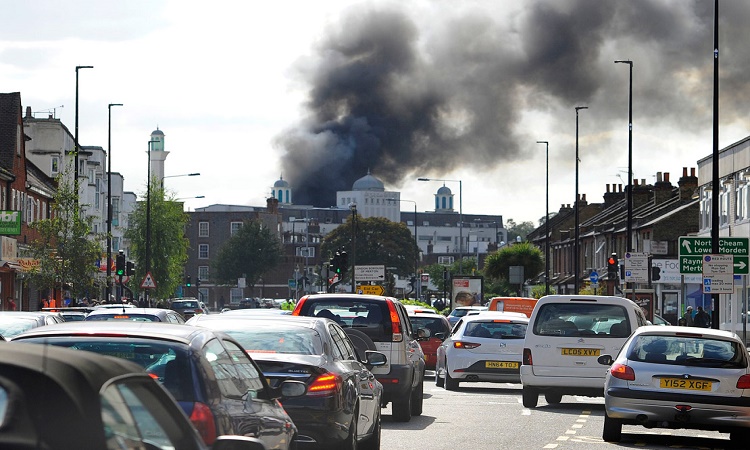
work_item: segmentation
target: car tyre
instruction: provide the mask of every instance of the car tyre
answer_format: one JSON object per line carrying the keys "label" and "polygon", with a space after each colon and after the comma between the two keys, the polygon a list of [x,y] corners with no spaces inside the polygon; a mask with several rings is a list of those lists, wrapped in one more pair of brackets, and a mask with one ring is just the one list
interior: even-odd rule
{"label": "car tyre", "polygon": [[412,402],[411,400],[412,408],[412,415],[417,416],[421,415],[423,411],[423,407],[424,395],[423,396],[424,388],[424,374],[422,374],[422,378],[419,382],[417,387],[413,390],[412,395]]}
{"label": "car tyre", "polygon": [[445,374],[445,389],[451,391],[457,391],[459,388],[459,381],[451,377],[446,367]]}
{"label": "car tyre", "polygon": [[440,377],[439,371],[437,369],[435,372],[435,383],[437,387],[444,387],[444,378]]}
{"label": "car tyre", "polygon": [[405,399],[398,401],[392,401],[392,415],[394,420],[398,422],[407,422],[411,420],[412,414],[412,395],[404,395]]}
{"label": "car tyre", "polygon": [[621,440],[622,428],[622,423],[620,420],[611,418],[605,412],[604,423],[602,435],[602,439],[606,442],[618,442]]}
{"label": "car tyre", "polygon": [[551,391],[553,392],[549,392],[545,393],[545,399],[548,404],[552,405],[556,405],[560,403],[562,398],[562,393]]}
{"label": "car tyre", "polygon": [[362,443],[359,447],[362,450],[380,450],[381,444],[381,436],[382,422],[380,413],[378,411],[373,431],[372,436]]}
{"label": "car tyre", "polygon": [[359,412],[355,409],[349,428],[349,433],[345,441],[340,444],[340,450],[357,450],[357,419]]}
{"label": "car tyre", "polygon": [[533,408],[537,406],[539,393],[536,389],[529,388],[524,386],[522,390],[522,403],[524,407],[529,408]]}

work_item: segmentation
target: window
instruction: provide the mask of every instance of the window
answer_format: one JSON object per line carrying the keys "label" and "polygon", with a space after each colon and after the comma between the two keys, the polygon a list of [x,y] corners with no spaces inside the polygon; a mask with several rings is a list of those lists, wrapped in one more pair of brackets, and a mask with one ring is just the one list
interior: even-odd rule
{"label": "window", "polygon": [[[101,208],[101,199],[100,201],[101,193],[101,179],[96,177],[95,182],[95,206],[96,210]],[[91,171],[92,176],[93,175],[93,171]]]}
{"label": "window", "polygon": [[238,304],[243,297],[243,289],[241,288],[232,288],[230,291],[230,303],[234,304]]}
{"label": "window", "polygon": [[33,223],[34,219],[34,199],[30,197],[26,197],[26,213],[25,218],[26,222],[30,224]]}
{"label": "window", "polygon": [[200,221],[199,224],[198,236],[201,237],[209,237],[209,222],[205,221]]}
{"label": "window", "polygon": [[113,251],[119,251],[120,247],[120,238],[115,236],[113,236],[112,239],[112,247]]}
{"label": "window", "polygon": [[453,264],[454,260],[454,256],[439,256],[438,259],[438,264],[443,265],[448,265]]}
{"label": "window", "polygon": [[236,382],[240,385],[241,392],[246,392],[248,395],[248,399],[258,399],[264,388],[263,383],[260,378],[260,374],[249,358],[244,350],[233,342],[225,340],[223,342],[231,359],[234,363],[237,371],[240,375]]}
{"label": "window", "polygon": [[243,223],[241,222],[231,222],[230,225],[230,236],[234,236],[239,230],[242,227]]}
{"label": "window", "polygon": [[54,175],[59,174],[59,170],[60,158],[57,156],[53,156],[51,159],[51,171],[52,175]]}
{"label": "window", "polygon": [[198,258],[201,259],[208,259],[209,257],[209,245],[207,244],[199,244],[198,249]]}
{"label": "window", "polygon": [[209,276],[209,266],[199,266],[198,269],[198,278],[202,281],[208,280]]}
{"label": "window", "polygon": [[120,198],[118,197],[113,197],[115,196],[111,197],[112,205],[112,225],[115,226],[119,226],[120,203]]}
{"label": "window", "polygon": [[243,387],[239,381],[239,376],[236,368],[229,354],[217,339],[213,339],[204,346],[203,351],[206,359],[210,364],[213,370],[215,378],[221,392],[227,397],[239,399],[244,395]]}

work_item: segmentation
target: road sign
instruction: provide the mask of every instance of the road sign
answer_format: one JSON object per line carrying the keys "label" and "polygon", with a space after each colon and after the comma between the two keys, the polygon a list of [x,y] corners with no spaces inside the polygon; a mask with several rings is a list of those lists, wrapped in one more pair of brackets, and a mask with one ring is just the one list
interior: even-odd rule
{"label": "road sign", "polygon": [[721,255],[715,254],[713,255],[703,255],[703,293],[708,294],[734,294],[733,255]]}
{"label": "road sign", "polygon": [[594,270],[590,274],[590,282],[595,284],[598,283],[599,277],[599,276],[598,272]]}
{"label": "road sign", "polygon": [[383,286],[377,285],[357,285],[356,289],[358,293],[369,295],[384,295],[385,291]]}
{"label": "road sign", "polygon": [[288,279],[288,287],[292,289],[296,289],[296,280],[294,279]]}
{"label": "road sign", "polygon": [[[702,256],[708,254],[712,254],[712,238],[689,237],[683,236],[678,239],[679,247],[680,273],[685,274],[698,274],[702,273]],[[734,255],[733,273],[739,275],[744,274],[748,274],[750,247],[747,237],[719,237],[719,254]]]}
{"label": "road sign", "polygon": [[355,279],[358,281],[383,281],[385,278],[385,265],[356,265],[355,268]]}
{"label": "road sign", "polygon": [[147,272],[143,280],[140,285],[141,290],[142,289],[154,289],[157,287],[155,281],[152,276],[150,272]]}
{"label": "road sign", "polygon": [[648,254],[643,252],[628,252],[625,254],[624,265],[625,274],[624,279],[625,282],[641,283],[648,283],[649,279],[649,275]]}

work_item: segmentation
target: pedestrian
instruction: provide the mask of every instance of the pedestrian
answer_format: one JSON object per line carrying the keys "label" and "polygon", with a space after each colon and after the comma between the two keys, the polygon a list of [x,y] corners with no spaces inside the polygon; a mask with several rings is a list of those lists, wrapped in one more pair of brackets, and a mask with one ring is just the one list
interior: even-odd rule
{"label": "pedestrian", "polygon": [[694,326],[698,327],[709,328],[711,324],[711,319],[709,314],[704,310],[702,306],[698,306],[696,314],[694,320]]}
{"label": "pedestrian", "polygon": [[14,297],[8,297],[7,301],[8,305],[8,310],[11,311],[16,311],[17,306],[13,298]]}
{"label": "pedestrian", "polygon": [[687,326],[687,322],[685,318],[686,317],[680,317],[678,320],[678,326]]}
{"label": "pedestrian", "polygon": [[694,323],[693,312],[693,308],[692,306],[688,306],[685,313],[683,317],[685,319],[686,325],[687,326],[695,326]]}

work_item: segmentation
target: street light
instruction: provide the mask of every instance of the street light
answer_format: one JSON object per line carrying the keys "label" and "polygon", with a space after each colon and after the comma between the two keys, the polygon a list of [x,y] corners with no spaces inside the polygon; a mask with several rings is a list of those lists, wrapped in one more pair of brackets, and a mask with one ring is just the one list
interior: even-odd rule
{"label": "street light", "polygon": [[626,241],[627,251],[630,252],[634,251],[632,244],[633,194],[633,169],[632,146],[632,88],[633,62],[629,60],[616,60],[615,63],[629,64],[629,122],[628,167],[628,177],[627,200],[627,237]]}
{"label": "street light", "polygon": [[390,198],[389,201],[394,201],[409,202],[414,204],[414,233],[415,247],[416,255],[415,253],[414,274],[415,278],[418,274],[419,249],[418,240],[418,236],[417,213],[417,202],[412,200],[400,199],[394,199]]}
{"label": "street light", "polygon": [[171,175],[163,176],[161,180],[161,188],[164,189],[164,179],[168,178],[179,177],[186,177],[199,176],[202,174],[198,173],[189,173],[187,174]]}
{"label": "street light", "polygon": [[111,136],[111,108],[114,106],[123,106],[123,104],[116,103],[108,104],[108,159],[107,182],[107,251],[106,274],[107,278],[106,301],[110,301],[111,289],[111,277],[112,243],[112,204],[111,195],[112,187],[111,183],[112,163]]}
{"label": "street light", "polygon": [[575,107],[576,115],[576,147],[575,151],[576,155],[575,168],[575,221],[574,256],[574,289],[575,287],[574,295],[579,293],[580,276],[579,245],[580,230],[579,229],[579,212],[580,208],[579,201],[579,147],[578,142],[579,120],[579,110],[588,109],[588,107],[583,106]]}
{"label": "street light", "polygon": [[431,181],[454,182],[459,182],[459,238],[460,242],[459,249],[459,262],[460,260],[459,270],[462,274],[463,270],[463,266],[462,262],[463,258],[463,235],[462,230],[463,226],[462,213],[462,180],[437,179],[431,178],[418,178],[418,181]]}
{"label": "street light", "polygon": [[538,144],[546,144],[546,204],[545,227],[545,295],[549,295],[549,282],[550,262],[549,257],[550,245],[549,222],[549,141],[537,141]]}
{"label": "street light", "polygon": [[352,249],[351,256],[352,267],[351,274],[351,292],[354,293],[356,292],[355,276],[356,268],[356,239],[357,217],[357,204],[353,202],[349,204],[349,206],[352,213],[352,240],[351,245]]}
{"label": "street light", "polygon": [[[151,254],[151,250],[150,246],[151,242],[151,209],[150,205],[151,185],[151,158],[150,156],[152,144],[160,141],[151,139],[148,143],[148,149],[147,153],[148,157],[148,168],[147,173],[148,177],[147,182],[147,193],[146,216],[146,225],[145,248],[145,269],[146,273],[150,273]],[[148,289],[146,289],[145,296],[146,304],[150,306],[148,295]]]}
{"label": "street light", "polygon": [[74,177],[74,181],[76,197],[78,200],[79,194],[78,188],[79,184],[79,154],[78,125],[79,119],[78,108],[79,88],[78,90],[79,83],[78,81],[79,77],[78,73],[80,69],[93,68],[93,66],[75,66],[76,78],[75,107],[75,119],[74,142],[75,149],[74,150],[75,172]]}

